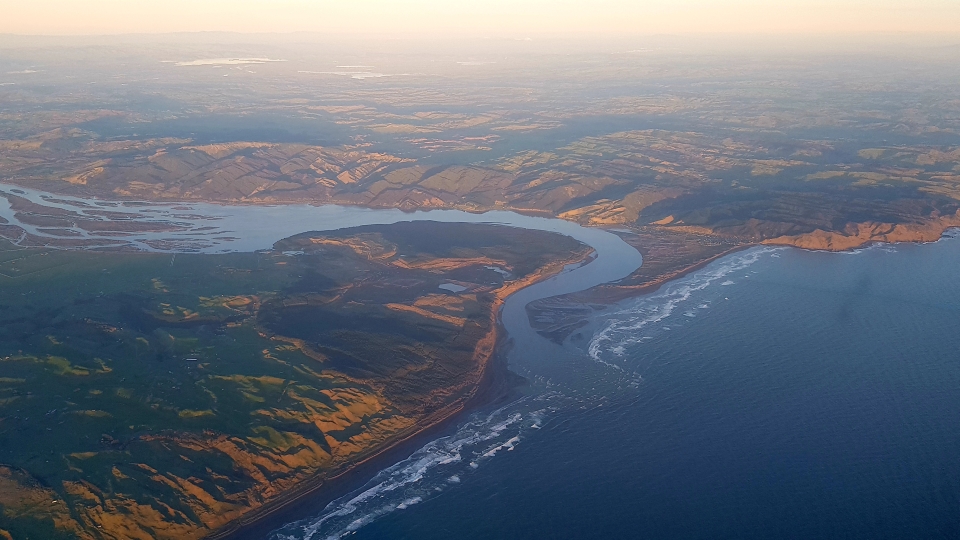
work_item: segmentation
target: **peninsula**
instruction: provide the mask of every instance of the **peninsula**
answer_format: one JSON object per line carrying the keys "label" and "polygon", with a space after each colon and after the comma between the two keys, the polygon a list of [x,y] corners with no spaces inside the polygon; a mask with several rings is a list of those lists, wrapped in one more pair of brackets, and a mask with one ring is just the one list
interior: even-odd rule
{"label": "peninsula", "polygon": [[[504,337],[496,319],[505,297],[574,263],[589,262],[589,248],[563,235],[486,224],[402,223],[317,232],[290,217],[295,232],[261,252],[214,253],[203,239],[232,240],[212,216],[192,214],[191,205],[247,205],[277,209],[333,205],[397,212],[450,208],[475,213],[496,210],[560,219],[613,232],[644,255],[643,267],[622,280],[525,306],[532,328],[557,343],[573,337],[597,308],[646,292],[735,250],[762,244],[837,251],[879,242],[929,242],[960,223],[960,97],[955,50],[885,58],[856,54],[825,58],[747,54],[691,56],[673,46],[545,53],[494,49],[407,52],[235,41],[205,43],[103,44],[8,39],[0,44],[0,490],[0,539],[75,539],[222,538],[241,524],[255,521],[432,426],[454,417],[491,389],[491,368]],[[337,65],[370,65],[370,76],[354,77]],[[880,79],[870,70],[879,63],[894,66]],[[167,204],[163,218],[148,206]]]}
{"label": "peninsula", "polygon": [[549,233],[491,225],[414,222],[299,235],[279,242],[269,251],[215,255],[117,253],[2,246],[0,300],[0,367],[0,463],[0,534],[15,538],[203,538],[251,515],[262,516],[413,435],[458,413],[491,382],[491,363],[500,336],[496,315],[510,293],[585,259],[590,250],[573,239]]}

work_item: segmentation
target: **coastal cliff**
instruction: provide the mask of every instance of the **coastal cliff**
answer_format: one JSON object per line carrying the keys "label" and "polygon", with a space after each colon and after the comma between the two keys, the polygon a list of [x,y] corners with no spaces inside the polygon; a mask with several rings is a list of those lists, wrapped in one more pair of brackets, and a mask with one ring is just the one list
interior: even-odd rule
{"label": "coastal cliff", "polygon": [[761,243],[769,245],[787,245],[805,249],[829,251],[844,251],[861,247],[868,244],[875,243],[932,242],[940,239],[945,231],[951,228],[960,227],[960,211],[957,214],[934,219],[926,223],[908,224],[880,223],[876,222],[854,223],[848,224],[843,231],[826,231],[819,229],[810,233],[791,236],[782,236],[765,240]]}

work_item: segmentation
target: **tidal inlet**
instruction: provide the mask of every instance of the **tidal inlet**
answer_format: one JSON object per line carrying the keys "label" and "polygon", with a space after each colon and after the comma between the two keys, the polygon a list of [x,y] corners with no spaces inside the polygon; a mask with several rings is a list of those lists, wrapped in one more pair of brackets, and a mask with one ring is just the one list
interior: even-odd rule
{"label": "tidal inlet", "polygon": [[0,27],[0,540],[653,539],[752,538],[960,538],[960,280],[960,8],[889,1],[867,21],[845,0],[830,8],[792,0],[761,8],[726,2],[564,4],[371,1],[355,5],[204,1],[121,6],[105,1],[44,0],[31,6],[7,6]]}

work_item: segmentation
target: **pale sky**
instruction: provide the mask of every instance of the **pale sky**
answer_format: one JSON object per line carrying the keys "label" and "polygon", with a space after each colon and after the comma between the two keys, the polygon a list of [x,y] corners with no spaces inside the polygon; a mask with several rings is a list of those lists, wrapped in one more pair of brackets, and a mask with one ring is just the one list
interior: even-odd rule
{"label": "pale sky", "polygon": [[793,34],[813,33],[846,34],[886,32],[932,33],[960,33],[960,0],[539,0],[41,0],[0,0],[0,33],[35,34],[97,34],[214,31],[255,32],[307,32],[425,36],[441,35],[518,36],[553,34],[608,34],[612,35],[669,33]]}

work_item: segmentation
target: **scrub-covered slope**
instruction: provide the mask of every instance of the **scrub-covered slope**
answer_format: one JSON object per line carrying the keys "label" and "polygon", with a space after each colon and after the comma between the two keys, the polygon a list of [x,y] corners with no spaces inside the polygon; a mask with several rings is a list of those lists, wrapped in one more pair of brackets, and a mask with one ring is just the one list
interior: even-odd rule
{"label": "scrub-covered slope", "polygon": [[496,314],[506,294],[586,256],[586,246],[564,236],[495,226],[416,222],[301,235],[278,242],[272,251],[245,254],[185,255],[22,249],[4,244],[0,261],[0,537],[112,539],[199,538],[250,512],[337,472],[454,413],[477,391],[497,340]]}

